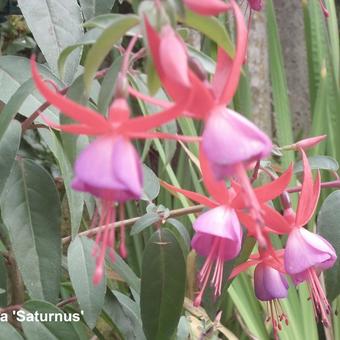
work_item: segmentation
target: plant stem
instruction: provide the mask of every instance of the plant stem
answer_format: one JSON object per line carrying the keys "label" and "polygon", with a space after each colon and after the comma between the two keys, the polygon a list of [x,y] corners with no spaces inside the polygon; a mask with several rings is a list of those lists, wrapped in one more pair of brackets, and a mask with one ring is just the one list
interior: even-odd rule
{"label": "plant stem", "polygon": [[[87,230],[78,234],[78,236],[87,236],[91,237],[95,235],[106,227],[113,228],[119,227],[123,222],[126,228],[131,226],[136,222],[137,222],[140,217],[136,217],[134,218],[127,219],[123,221],[118,221],[107,226],[106,225],[98,226],[98,227]],[[177,209],[170,211],[169,216],[170,217],[178,217],[183,216],[194,213],[198,213],[202,211],[203,210],[205,206],[201,205],[196,205],[186,208]],[[72,241],[72,237],[71,236],[67,236],[62,239],[62,243],[63,245],[67,244]]]}

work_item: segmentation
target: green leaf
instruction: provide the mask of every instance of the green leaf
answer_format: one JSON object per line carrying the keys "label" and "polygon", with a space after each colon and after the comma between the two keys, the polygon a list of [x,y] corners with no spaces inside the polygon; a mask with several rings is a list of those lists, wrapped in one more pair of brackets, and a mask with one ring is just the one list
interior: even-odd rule
{"label": "green leaf", "polygon": [[[128,307],[131,303],[135,304],[137,309],[139,309],[135,302],[134,302],[127,297],[126,298],[130,300],[130,303],[126,304],[121,297],[122,294],[117,295],[108,290],[105,299],[105,303],[103,309],[104,313],[109,317],[113,325],[118,329],[121,334],[123,339],[145,339],[141,324],[140,317]],[[119,296],[119,299],[116,297]]]}
{"label": "green leaf", "polygon": [[95,242],[85,237],[76,237],[71,243],[68,250],[68,269],[73,286],[81,309],[84,313],[84,318],[86,322],[91,329],[95,327],[97,319],[104,303],[105,295],[105,276],[97,286],[94,286],[92,279],[96,266],[95,258],[92,254],[93,248],[95,246]]}
{"label": "green leaf", "polygon": [[61,266],[61,249],[59,225],[60,221],[60,205],[59,196],[52,178],[42,167],[30,160],[18,159],[14,165],[1,197],[1,211],[3,220],[8,229],[10,239],[18,266],[29,294],[33,298],[44,299],[53,302],[57,300],[59,293],[59,285]]}
{"label": "green leaf", "polygon": [[102,32],[102,31],[98,29],[94,29],[90,31],[85,33],[85,35],[80,38],[77,42],[71,45],[68,45],[60,54],[58,60],[58,70],[60,75],[63,75],[65,70],[65,64],[69,55],[70,55],[76,50],[81,47],[93,45]]}
{"label": "green leaf", "polygon": [[106,29],[105,29],[96,42],[91,48],[88,53],[85,63],[84,79],[85,87],[89,93],[91,85],[93,79],[97,70],[102,63],[114,44],[130,29],[135,26],[139,23],[139,18],[134,15],[127,15],[118,18]]}
{"label": "green leaf", "polygon": [[[61,0],[57,1],[41,0],[32,0],[28,1],[22,0],[18,0],[18,4],[27,24],[49,65],[54,73],[57,73],[57,64],[59,55],[64,48],[77,42],[83,35],[81,12],[77,0]],[[80,56],[80,52],[74,52],[72,56],[68,61],[66,76],[66,82],[71,82],[79,64]]]}
{"label": "green leaf", "polygon": [[102,30],[105,29],[113,23],[115,19],[117,19],[119,17],[123,17],[124,15],[125,14],[114,13],[110,13],[108,14],[104,14],[97,16],[94,18],[84,23],[83,26],[88,29],[99,28]]}
{"label": "green leaf", "polygon": [[103,14],[105,14],[111,11],[116,1],[117,0],[96,0],[95,13],[96,16]]}
{"label": "green leaf", "polygon": [[137,221],[132,227],[131,230],[130,235],[135,235],[139,233],[148,227],[157,222],[160,221],[160,215],[154,212],[150,212],[140,217]]}
{"label": "green leaf", "polygon": [[121,69],[122,61],[122,57],[118,57],[120,58],[115,59],[109,70],[105,76],[102,82],[97,105],[98,109],[98,111],[102,113],[102,114],[106,114],[109,107],[112,101],[113,95],[114,95],[115,85],[118,74]]}
{"label": "green leaf", "polygon": [[116,290],[113,290],[112,292],[119,302],[123,308],[125,312],[130,318],[132,322],[136,335],[136,339],[144,340],[145,336],[143,332],[141,319],[140,314],[140,309],[138,304],[127,296]]}
{"label": "green leaf", "polygon": [[12,340],[23,340],[23,338],[20,334],[10,323],[6,322],[0,322],[0,340],[7,340],[11,339]]}
{"label": "green leaf", "polygon": [[[35,300],[32,300],[25,303],[22,308],[17,314],[19,313],[25,320],[21,322],[25,336],[29,340],[54,340],[59,339],[76,340],[80,339],[76,331],[76,326],[70,321],[74,318],[80,319],[80,315],[79,313],[67,315],[62,310],[47,302]],[[38,313],[40,321],[32,321],[36,312]],[[42,322],[48,314],[51,318],[51,321]],[[56,321],[52,318],[58,318]],[[77,319],[73,319],[75,323]]]}
{"label": "green leaf", "polygon": [[[340,256],[340,230],[339,226],[340,216],[340,190],[335,191],[327,197],[321,206],[317,221],[317,228],[320,235],[327,239],[334,247],[338,257]],[[326,287],[328,298],[331,300],[335,299],[340,293],[340,287],[338,283],[340,279],[340,264],[338,260],[334,266],[330,269],[326,271]]]}
{"label": "green leaf", "polygon": [[[0,114],[0,131],[4,130],[15,115],[18,112],[27,117],[33,113],[38,107],[42,105],[45,101],[35,88],[33,81],[32,82],[31,69],[29,59],[23,57],[13,56],[2,56],[0,59],[0,100],[7,104]],[[38,68],[41,75],[55,81],[59,87],[64,85],[44,66],[38,64]],[[59,122],[56,110],[50,107],[44,111],[44,114],[55,122]]]}
{"label": "green leaf", "polygon": [[[269,57],[270,75],[273,99],[273,104],[275,115],[275,121],[277,129],[277,138],[280,146],[293,144],[292,122],[288,92],[287,83],[284,66],[282,52],[274,8],[272,0],[268,0],[266,3],[267,25],[267,33]],[[293,153],[285,153],[282,159],[284,168],[289,166],[289,165],[294,159]]]}
{"label": "green leaf", "polygon": [[115,0],[80,0],[80,3],[85,20],[88,20],[98,15],[103,14],[110,12],[115,3]]}
{"label": "green leaf", "polygon": [[190,248],[190,245],[191,241],[190,236],[187,230],[183,224],[180,221],[173,218],[170,218],[165,221],[170,224],[171,224],[180,236],[183,243],[186,251],[189,252]]}
{"label": "green leaf", "polygon": [[180,18],[181,21],[188,26],[193,28],[204,34],[212,40],[219,46],[225,50],[229,55],[234,56],[234,46],[229,35],[227,31],[220,21],[216,17],[208,16],[202,16],[192,12],[188,10],[185,14],[184,18]]}
{"label": "green leaf", "polygon": [[140,280],[132,270],[119,255],[119,254],[115,252],[114,256],[115,260],[113,263],[107,255],[106,260],[106,264],[110,269],[118,274],[127,284],[130,288],[134,290],[138,293],[140,292]]}
{"label": "green leaf", "polygon": [[168,230],[164,229],[160,229],[152,235],[147,244],[143,255],[141,285],[141,315],[143,323],[143,329],[148,340],[159,339],[170,339],[177,327],[181,313],[183,304],[185,291],[186,271],[185,260],[180,246],[175,236]]}
{"label": "green leaf", "polygon": [[160,190],[160,185],[158,177],[155,174],[150,168],[143,164],[143,172],[144,184],[143,193],[141,199],[146,201],[150,201],[150,202],[155,199],[158,195]]}
{"label": "green leaf", "polygon": [[[0,281],[0,307],[2,308],[8,306],[8,298],[6,293],[7,293],[8,288],[8,284],[7,279],[8,281],[7,268],[6,264],[7,260],[2,256],[0,256],[0,274],[1,272]],[[0,323],[1,325],[1,321]],[[1,331],[0,333],[1,335]]]}
{"label": "green leaf", "polygon": [[[322,170],[335,171],[335,172],[339,169],[339,165],[337,161],[333,158],[328,156],[311,156],[313,157],[308,157],[308,159],[311,169],[318,169]],[[303,165],[301,160],[294,164],[294,173],[303,172]]]}
{"label": "green leaf", "polygon": [[55,134],[45,129],[40,129],[40,134],[54,155],[58,162],[62,176],[64,181],[71,221],[72,237],[75,237],[77,234],[79,229],[83,211],[84,201],[84,193],[75,191],[71,188],[71,184],[73,175],[73,168],[68,156],[65,153],[60,141]]}
{"label": "green leaf", "polygon": [[15,160],[16,154],[19,148],[21,136],[21,124],[17,121],[12,121],[8,128],[2,137],[2,139],[0,135],[0,196],[2,192]]}

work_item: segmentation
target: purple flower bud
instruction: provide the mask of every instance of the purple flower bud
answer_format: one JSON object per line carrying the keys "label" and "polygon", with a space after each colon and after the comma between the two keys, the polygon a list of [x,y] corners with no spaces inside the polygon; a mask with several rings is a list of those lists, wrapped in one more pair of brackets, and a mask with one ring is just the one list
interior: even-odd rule
{"label": "purple flower bud", "polygon": [[259,263],[256,267],[254,273],[254,284],[255,294],[258,299],[262,301],[268,301],[276,299],[285,298],[288,296],[288,283],[284,275],[275,269],[269,266],[264,263]]}

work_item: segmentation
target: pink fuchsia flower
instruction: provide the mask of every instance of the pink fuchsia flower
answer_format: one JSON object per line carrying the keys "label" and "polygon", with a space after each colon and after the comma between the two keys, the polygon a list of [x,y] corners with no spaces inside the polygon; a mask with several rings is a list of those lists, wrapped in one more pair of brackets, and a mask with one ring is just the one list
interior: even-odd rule
{"label": "pink fuchsia flower", "polygon": [[195,306],[200,305],[204,291],[213,271],[211,283],[215,288],[214,295],[218,296],[221,294],[223,278],[223,272],[224,262],[235,258],[240,252],[242,240],[242,230],[236,214],[234,210],[226,206],[219,206],[200,215],[195,222],[193,227],[196,232],[192,240],[192,247],[200,255],[206,257],[205,262],[199,274],[199,280],[201,289],[194,302]]}
{"label": "pink fuchsia flower", "polygon": [[[211,209],[199,216],[194,225],[196,233],[192,241],[192,247],[201,255],[206,257],[206,261],[199,275],[199,280],[201,284],[201,289],[195,301],[196,306],[200,303],[206,286],[211,274],[214,264],[215,264],[214,274],[211,279],[211,283],[215,288],[215,295],[218,296],[221,292],[221,287],[223,271],[222,270],[224,262],[236,257],[239,252],[241,244],[242,232],[240,228],[240,221],[248,230],[248,234],[254,236],[258,234],[253,218],[250,216],[241,194],[241,187],[233,185],[229,190],[223,181],[216,181],[203,154],[200,152],[200,162],[204,183],[212,198],[193,192],[175,187],[165,182],[160,183],[171,192],[180,193],[192,200]],[[272,182],[261,187],[256,188],[254,192],[263,212],[265,227],[268,224],[270,230],[274,230],[278,233],[285,232],[286,223],[283,217],[273,209],[266,205],[266,202],[271,200],[278,196],[285,189],[289,182],[292,174],[292,166],[280,178]]]}
{"label": "pink fuchsia flower", "polygon": [[263,263],[260,263],[256,265],[254,273],[254,286],[255,294],[258,299],[262,301],[267,301],[284,298],[288,297],[288,283],[284,275],[274,268]]}
{"label": "pink fuchsia flower", "polygon": [[[39,76],[34,56],[31,61],[33,78],[38,89],[50,104],[56,105],[66,116],[78,122],[74,124],[59,125],[52,122],[43,116],[48,125],[59,130],[77,135],[82,134],[98,137],[90,145],[85,148],[76,160],[75,169],[75,177],[71,186],[76,190],[88,192],[100,199],[101,203],[101,209],[99,225],[106,226],[97,235],[95,252],[96,258],[96,270],[93,278],[95,285],[100,282],[103,275],[104,261],[107,248],[111,249],[110,255],[113,261],[114,255],[112,249],[115,244],[115,230],[109,226],[115,219],[116,209],[115,204],[120,202],[120,213],[123,218],[124,212],[123,203],[129,200],[141,198],[142,190],[142,180],[141,161],[131,141],[132,138],[158,138],[162,137],[180,139],[180,137],[149,131],[177,117],[185,107],[185,102],[176,104],[157,114],[142,117],[130,118],[130,111],[125,98],[118,98],[113,101],[109,111],[109,115],[107,119],[99,113],[72,101],[51,89],[47,85]],[[120,249],[122,256],[126,256],[125,239],[125,229],[122,223]]]}
{"label": "pink fuchsia flower", "polygon": [[202,145],[205,153],[209,159],[213,171],[217,179],[222,179],[227,176],[233,176],[237,171],[237,166],[242,163],[246,166],[252,162],[266,157],[271,153],[272,147],[271,140],[264,133],[248,120],[236,112],[221,106],[216,108],[210,115],[206,122],[203,134],[203,138]]}
{"label": "pink fuchsia flower", "polygon": [[230,6],[226,3],[221,0],[184,0],[184,4],[192,11],[197,13],[201,15],[217,15],[221,13],[225,12],[230,9]]}
{"label": "pink fuchsia flower", "polygon": [[317,276],[324,270],[332,267],[336,261],[337,257],[336,253],[332,245],[325,239],[319,235],[313,233],[301,227],[302,228],[294,228],[290,234],[287,241],[285,255],[285,265],[287,273],[291,276],[295,284],[299,284],[306,281],[310,287],[310,291],[316,314],[316,318],[319,315],[324,325],[328,327],[329,321],[329,316],[331,309],[326,296]]}
{"label": "pink fuchsia flower", "polygon": [[309,287],[312,300],[315,308],[316,318],[320,317],[324,325],[329,325],[328,316],[330,312],[330,306],[317,276],[324,270],[332,267],[337,258],[335,251],[331,244],[326,240],[320,236],[309,231],[303,228],[312,217],[315,211],[317,205],[320,192],[320,176],[319,172],[314,183],[309,162],[303,149],[300,149],[304,168],[304,178],[298,204],[296,216],[294,216],[292,209],[289,209],[289,220],[291,224],[291,231],[288,236],[285,253],[284,260],[286,271],[291,276],[296,284],[306,281]]}
{"label": "pink fuchsia flower", "polygon": [[275,339],[278,339],[278,331],[282,329],[282,322],[284,321],[287,326],[288,324],[288,319],[281,306],[280,299],[287,298],[289,285],[285,277],[285,270],[283,264],[283,250],[276,251],[272,250],[260,250],[260,254],[251,255],[248,261],[234,268],[229,278],[232,279],[250,267],[255,265],[254,276],[254,290],[255,294],[258,299],[267,303],[267,308],[268,316],[267,320],[272,322],[273,331]]}

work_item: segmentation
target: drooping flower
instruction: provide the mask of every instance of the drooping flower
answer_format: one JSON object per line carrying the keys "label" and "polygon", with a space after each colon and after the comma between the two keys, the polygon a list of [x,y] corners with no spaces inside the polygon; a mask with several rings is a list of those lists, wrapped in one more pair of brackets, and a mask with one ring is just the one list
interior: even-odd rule
{"label": "drooping flower", "polygon": [[319,235],[313,233],[301,227],[302,228],[294,228],[290,234],[287,241],[285,255],[285,265],[287,273],[291,276],[295,284],[299,284],[306,281],[308,284],[316,315],[316,317],[320,316],[321,320],[326,327],[329,323],[329,316],[331,309],[326,296],[320,283],[318,277],[320,273],[324,270],[332,267],[337,259],[337,256],[333,247],[329,242]]}
{"label": "drooping flower", "polygon": [[329,323],[330,306],[317,276],[324,270],[333,266],[337,258],[335,251],[331,244],[322,237],[307,230],[303,227],[309,222],[315,211],[320,193],[320,176],[319,172],[314,183],[309,162],[303,149],[300,149],[304,168],[304,178],[298,204],[296,215],[294,217],[294,213],[291,208],[288,215],[291,226],[291,231],[288,236],[285,253],[284,260],[286,271],[293,279],[296,284],[306,281],[309,287],[311,298],[313,302],[316,318],[320,317],[326,327]]}
{"label": "drooping flower", "polygon": [[229,177],[237,173],[237,166],[242,163],[246,166],[252,162],[268,156],[272,149],[272,144],[269,138],[253,124],[245,118],[232,110],[221,107],[216,107],[207,120],[204,128],[202,145],[205,153],[209,159],[213,171],[217,179],[222,179],[227,176]]}
{"label": "drooping flower", "polygon": [[[203,119],[205,123],[203,134],[203,148],[217,178],[233,175],[239,165],[245,166],[255,160],[259,160],[269,155],[272,147],[270,139],[252,123],[234,111],[225,108],[231,101],[236,91],[247,49],[247,30],[242,13],[236,2],[232,0],[229,4],[234,13],[237,30],[237,43],[234,57],[229,56],[227,52],[221,48],[218,49],[216,69],[212,82],[208,83],[206,79],[202,80],[195,72],[195,68],[190,68],[191,64],[184,57],[180,58],[186,66],[184,73],[189,75],[191,98],[186,107],[185,114],[196,119]],[[189,95],[187,91],[180,90],[170,76],[165,76],[165,69],[162,65],[160,55],[163,35],[156,32],[145,18],[145,23],[149,46],[158,73],[165,89],[175,102]],[[170,51],[172,47],[165,45],[173,61],[177,57]],[[236,142],[241,145],[240,149],[234,147]],[[178,37],[176,44],[182,46]]]}
{"label": "drooping flower", "polygon": [[288,326],[288,317],[284,312],[279,300],[288,297],[288,283],[285,277],[285,270],[283,264],[283,250],[275,251],[271,249],[264,250],[260,248],[259,254],[251,255],[247,261],[234,268],[229,278],[232,279],[250,267],[255,265],[254,276],[254,288],[255,296],[260,300],[267,303],[267,311],[268,317],[266,321],[271,321],[273,328],[274,338],[278,340],[278,333],[282,328],[282,321]]}
{"label": "drooping flower", "polygon": [[[120,217],[124,217],[123,203],[129,200],[141,198],[143,184],[141,164],[140,158],[131,141],[134,138],[159,138],[163,137],[176,139],[181,137],[149,131],[177,117],[185,106],[185,102],[178,103],[159,113],[142,117],[130,118],[130,109],[125,98],[116,98],[111,105],[107,119],[100,114],[69,99],[49,88],[45,82],[40,78],[34,58],[31,61],[33,78],[38,89],[49,103],[57,107],[67,116],[78,123],[73,124],[61,125],[52,122],[43,116],[48,125],[59,130],[77,135],[82,134],[98,137],[82,151],[75,163],[75,177],[71,185],[75,190],[88,192],[100,199],[101,203],[99,225],[106,226],[97,234],[94,252],[96,256],[96,269],[93,279],[95,284],[99,283],[103,276],[103,271],[106,249],[111,249],[110,253],[112,260],[114,255],[112,249],[115,244],[115,230],[108,226],[115,221],[116,209],[115,204],[120,203]],[[121,224],[120,252],[122,256],[126,256],[125,239],[125,227]]]}
{"label": "drooping flower", "polygon": [[[196,233],[192,241],[192,247],[201,255],[206,257],[204,265],[199,274],[199,280],[201,285],[201,289],[195,301],[196,306],[200,303],[209,278],[212,284],[215,288],[215,297],[221,293],[221,288],[223,272],[223,263],[237,256],[240,250],[241,245],[242,231],[240,228],[240,222],[246,227],[250,236],[258,237],[259,231],[253,217],[250,215],[241,193],[241,188],[233,183],[232,187],[228,189],[223,181],[217,181],[213,175],[201,148],[200,153],[200,162],[203,179],[205,185],[212,198],[193,192],[175,187],[165,182],[161,182],[165,188],[172,192],[180,193],[197,203],[202,204],[211,209],[199,216],[194,225]],[[286,188],[290,180],[292,173],[292,167],[290,167],[285,174],[276,180],[268,184],[255,188],[254,194],[260,203],[260,208],[263,212],[264,226],[264,231],[267,227],[272,231],[279,233],[285,232],[287,224],[282,216],[273,209],[265,204],[279,195]],[[215,270],[211,278],[211,274],[214,266]]]}
{"label": "drooping flower", "polygon": [[200,255],[206,257],[205,263],[199,273],[200,291],[196,298],[194,303],[196,306],[200,305],[204,291],[211,276],[214,267],[214,271],[210,282],[215,286],[214,295],[218,296],[221,294],[223,278],[223,272],[224,262],[235,258],[240,252],[242,240],[242,230],[238,219],[234,209],[224,206],[219,206],[200,215],[196,220],[193,226],[196,233],[192,240],[192,247]]}

